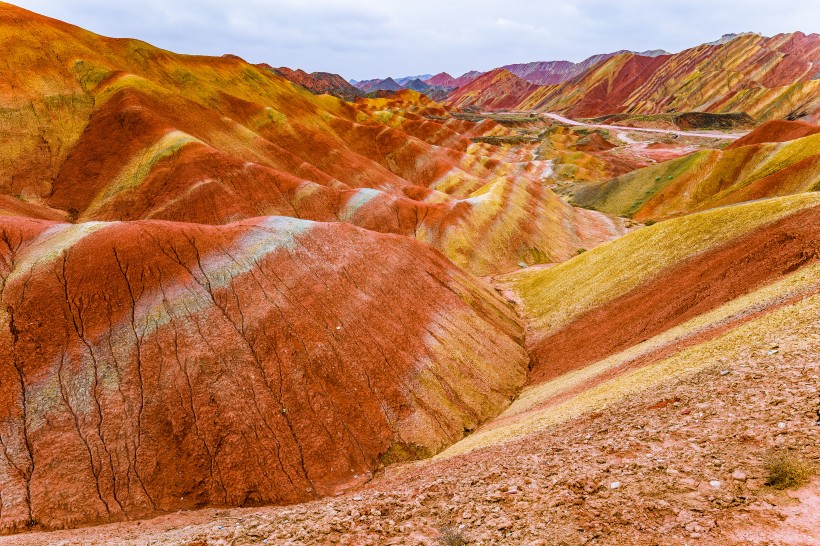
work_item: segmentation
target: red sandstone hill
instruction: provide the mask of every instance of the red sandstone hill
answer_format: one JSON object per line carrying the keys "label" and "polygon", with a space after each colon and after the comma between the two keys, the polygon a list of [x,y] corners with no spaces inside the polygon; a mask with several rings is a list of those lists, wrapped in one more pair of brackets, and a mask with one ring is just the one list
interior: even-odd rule
{"label": "red sandstone hill", "polygon": [[448,96],[446,101],[448,105],[458,108],[472,107],[482,110],[500,110],[513,109],[523,100],[534,92],[539,87],[503,69],[496,69],[480,76],[466,85],[460,87]]}
{"label": "red sandstone hill", "polygon": [[3,501],[0,531],[20,530],[29,526],[60,527],[117,520],[209,505],[238,505],[307,501],[361,481],[384,463],[439,451],[505,406],[525,378],[528,359],[522,347],[522,330],[502,300],[429,247],[402,237],[379,234],[340,223],[326,224],[272,216],[221,226],[155,222],[61,224],[18,218],[0,219],[0,433],[0,489]]}
{"label": "red sandstone hill", "polygon": [[456,87],[456,79],[452,76],[446,72],[442,72],[424,81],[429,85],[439,86],[443,87],[452,88]]}
{"label": "red sandstone hill", "polygon": [[[403,89],[392,98],[345,102],[326,95],[318,96],[267,70],[233,57],[217,58],[177,55],[137,41],[104,38],[5,4],[0,11],[0,45],[8,51],[27,52],[6,57],[10,68],[0,93],[8,106],[4,114],[8,130],[16,135],[1,152],[7,160],[0,165],[0,194],[7,196],[3,210],[40,218],[84,221],[153,219],[218,224],[264,215],[284,215],[320,221],[347,221],[373,230],[410,236],[428,243],[479,275],[512,268],[534,247],[556,261],[568,258],[580,247],[592,246],[619,233],[617,222],[569,207],[540,184],[537,172],[518,173],[498,159],[476,160],[495,151],[474,145],[470,137],[504,130],[491,123],[476,124],[446,117],[443,107],[414,92]],[[469,201],[471,195],[491,182],[512,191],[523,213],[494,198]],[[487,230],[479,227],[488,217],[497,219]],[[527,225],[510,239],[511,225]]]}
{"label": "red sandstone hill", "polygon": [[808,123],[782,120],[776,120],[765,123],[748,134],[732,143],[727,149],[732,149],[757,144],[762,144],[770,142],[785,142],[813,135],[820,133],[820,126]]}
{"label": "red sandstone hill", "polygon": [[820,35],[796,32],[768,37],[752,34],[744,34],[713,44],[704,44],[675,54],[648,58],[633,54],[619,55],[597,64],[581,75],[558,86],[543,87],[520,104],[517,108],[559,111],[574,116],[596,116],[619,113],[648,114],[670,112],[700,111],[717,113],[744,112],[759,120],[803,118],[816,121],[820,111],[820,80],[815,79],[820,61]]}
{"label": "red sandstone hill", "polygon": [[309,74],[301,69],[294,70],[287,67],[274,68],[262,63],[262,67],[270,69],[275,73],[292,81],[308,89],[315,94],[321,94],[325,93],[350,101],[364,94],[339,75],[325,72],[314,72]]}

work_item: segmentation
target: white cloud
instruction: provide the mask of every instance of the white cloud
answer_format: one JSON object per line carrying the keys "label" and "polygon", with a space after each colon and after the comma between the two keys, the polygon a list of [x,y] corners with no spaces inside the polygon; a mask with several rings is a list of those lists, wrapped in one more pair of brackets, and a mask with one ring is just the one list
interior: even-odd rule
{"label": "white cloud", "polygon": [[18,0],[16,4],[105,35],[136,37],[172,51],[217,55],[231,52],[251,61],[334,72],[356,79],[446,71],[458,75],[470,69],[486,69],[509,63],[559,59],[580,60],[592,54],[622,49],[643,50],[660,48],[676,51],[715,39],[728,32],[755,31],[770,34],[800,30],[807,32],[820,32],[820,4],[815,0],[790,0],[787,10],[769,0],[618,0],[555,0],[535,2],[528,0],[400,0],[229,0],[116,0]]}

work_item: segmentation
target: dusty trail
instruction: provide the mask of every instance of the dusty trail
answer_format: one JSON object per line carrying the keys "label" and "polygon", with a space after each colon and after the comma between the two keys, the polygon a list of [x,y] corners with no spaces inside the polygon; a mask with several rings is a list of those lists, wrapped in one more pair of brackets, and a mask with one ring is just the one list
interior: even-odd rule
{"label": "dusty trail", "polygon": [[[695,132],[676,130],[658,129],[646,128],[629,127],[624,129],[628,129],[629,131],[679,135],[700,138],[725,139],[736,140],[746,135],[749,132],[729,133]],[[599,124],[591,124],[575,120],[550,112],[544,112],[541,116],[550,118],[557,121],[571,125],[595,128],[612,129],[617,129],[621,127],[611,125]]]}

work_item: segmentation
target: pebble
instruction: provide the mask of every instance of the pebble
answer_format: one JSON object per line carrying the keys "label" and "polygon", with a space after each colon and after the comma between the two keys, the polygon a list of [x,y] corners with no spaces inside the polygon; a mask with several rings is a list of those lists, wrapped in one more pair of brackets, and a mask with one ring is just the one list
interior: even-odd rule
{"label": "pebble", "polygon": [[786,427],[786,423],[784,422],[779,422],[777,426],[779,427],[777,428],[784,429]]}
{"label": "pebble", "polygon": [[617,481],[615,481],[610,484],[610,488],[613,489],[617,489],[621,487],[621,482]]}
{"label": "pebble", "polygon": [[746,481],[747,477],[746,473],[742,472],[744,471],[737,470],[732,473],[732,477],[734,480],[741,481]]}
{"label": "pebble", "polygon": [[722,484],[722,482],[718,480],[713,480],[709,482],[710,486],[716,489],[720,488]]}
{"label": "pebble", "polygon": [[728,370],[724,370],[720,372],[721,377],[722,376],[725,376],[729,374],[731,372]]}

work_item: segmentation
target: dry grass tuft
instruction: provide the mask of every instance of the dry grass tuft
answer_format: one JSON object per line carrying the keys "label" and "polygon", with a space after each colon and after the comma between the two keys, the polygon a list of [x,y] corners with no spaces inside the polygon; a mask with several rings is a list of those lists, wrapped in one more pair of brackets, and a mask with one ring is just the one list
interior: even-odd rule
{"label": "dry grass tuft", "polygon": [[768,475],[767,484],[776,489],[784,489],[802,486],[808,482],[814,472],[812,466],[798,455],[787,451],[776,451],[770,455],[766,463],[766,470]]}

